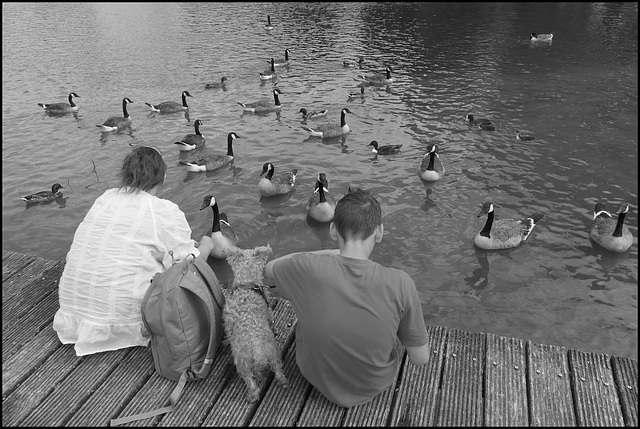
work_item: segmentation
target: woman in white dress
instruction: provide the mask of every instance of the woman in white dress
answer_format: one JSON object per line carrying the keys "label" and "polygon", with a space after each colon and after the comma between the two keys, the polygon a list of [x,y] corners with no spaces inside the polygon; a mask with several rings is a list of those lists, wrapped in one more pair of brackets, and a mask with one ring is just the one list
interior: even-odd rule
{"label": "woman in white dress", "polygon": [[159,149],[140,145],[125,157],[120,175],[122,186],[105,191],[95,202],[77,229],[66,259],[66,264],[59,283],[59,298],[60,308],[55,315],[53,326],[63,344],[74,344],[77,356],[136,346],[148,346],[150,337],[142,322],[141,302],[154,274],[170,267],[174,261],[180,260],[191,254],[206,260],[214,246],[210,236],[203,236],[199,244],[191,238],[191,230],[184,214],[175,203],[155,196],[166,178],[166,166]]}

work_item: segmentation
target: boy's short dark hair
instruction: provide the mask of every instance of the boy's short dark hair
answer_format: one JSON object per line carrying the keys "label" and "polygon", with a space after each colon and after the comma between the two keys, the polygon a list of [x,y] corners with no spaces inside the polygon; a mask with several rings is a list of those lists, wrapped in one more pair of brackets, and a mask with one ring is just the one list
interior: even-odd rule
{"label": "boy's short dark hair", "polygon": [[137,192],[140,190],[147,191],[164,182],[166,170],[166,165],[158,148],[143,146],[139,146],[135,148],[125,157],[120,174],[121,184],[121,189],[125,192]]}
{"label": "boy's short dark hair", "polygon": [[367,238],[374,232],[376,227],[382,223],[382,211],[379,203],[370,191],[359,188],[349,192],[343,197],[339,201],[336,206],[334,218],[334,223],[338,233],[344,240],[363,239]]}

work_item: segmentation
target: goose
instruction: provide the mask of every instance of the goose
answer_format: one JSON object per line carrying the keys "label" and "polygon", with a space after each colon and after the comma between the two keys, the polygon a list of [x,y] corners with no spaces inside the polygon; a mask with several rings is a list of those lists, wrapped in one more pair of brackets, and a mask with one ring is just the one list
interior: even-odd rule
{"label": "goose", "polygon": [[428,144],[427,151],[423,157],[418,173],[420,178],[425,181],[436,181],[441,179],[445,173],[445,168],[441,161],[437,151],[439,147],[435,144]]}
{"label": "goose", "polygon": [[530,40],[533,41],[551,42],[553,38],[553,34],[544,34],[530,33]]}
{"label": "goose", "polygon": [[134,103],[130,99],[125,97],[122,101],[123,117],[111,117],[106,120],[102,125],[95,125],[103,132],[107,132],[116,131],[121,128],[131,125],[131,119],[128,113],[127,108],[127,103]]}
{"label": "goose", "polygon": [[284,194],[286,194],[294,189],[296,176],[298,170],[294,169],[285,173],[278,174],[274,174],[275,168],[273,163],[267,162],[263,166],[260,176],[267,174],[261,178],[258,184],[258,190],[261,196],[266,197]]}
{"label": "goose", "polygon": [[172,101],[167,101],[157,104],[152,104],[145,102],[145,104],[149,106],[153,112],[167,113],[173,113],[186,111],[190,108],[187,103],[186,97],[193,97],[188,91],[183,91],[181,95],[182,97],[182,104]]}
{"label": "goose", "polygon": [[301,113],[304,120],[311,119],[316,119],[321,117],[327,114],[328,110],[324,109],[320,110],[316,110],[308,112],[305,108],[301,108],[298,113]]}
{"label": "goose", "polygon": [[270,63],[270,69],[264,71],[259,73],[261,81],[262,80],[268,80],[272,79],[276,76],[275,67],[275,61],[272,57]]}
{"label": "goose", "polygon": [[51,191],[42,191],[28,195],[22,196],[18,198],[29,203],[34,203],[47,202],[52,201],[58,198],[61,198],[63,194],[58,190],[65,188],[58,183],[52,185]]}
{"label": "goose", "polygon": [[263,113],[275,111],[280,109],[281,107],[278,95],[284,94],[278,89],[276,87],[273,91],[274,99],[274,105],[268,99],[264,99],[256,102],[250,103],[244,103],[238,102],[238,104],[242,106],[244,111],[256,113]]}
{"label": "goose", "polygon": [[609,251],[616,253],[622,253],[629,249],[633,242],[633,237],[629,229],[624,223],[624,219],[629,209],[629,204],[625,202],[621,202],[617,211],[618,217],[615,222],[603,203],[597,203],[594,210],[594,216],[589,228],[589,237],[599,245]]}
{"label": "goose", "polygon": [[308,201],[306,208],[308,215],[317,222],[325,223],[333,220],[335,212],[336,202],[335,198],[329,193],[328,184],[325,173],[319,173],[317,179],[314,191]]}
{"label": "goose", "polygon": [[224,90],[226,87],[226,83],[228,79],[224,76],[222,76],[220,82],[218,83],[208,83],[205,85],[205,89],[216,89],[220,88]]}
{"label": "goose", "polygon": [[532,135],[522,134],[518,129],[516,132],[516,140],[521,141],[530,141],[535,139],[536,138]]}
{"label": "goose", "polygon": [[392,67],[386,66],[386,75],[371,75],[367,76],[361,75],[359,76],[362,80],[370,85],[387,85],[392,83],[396,80],[391,76]]}
{"label": "goose", "polygon": [[79,111],[79,106],[76,105],[73,100],[74,97],[81,98],[79,95],[74,92],[71,92],[68,97],[68,103],[60,102],[62,103],[38,103],[38,106],[42,107],[47,113],[56,114],[75,112]]}
{"label": "goose", "polygon": [[180,151],[189,151],[203,148],[205,144],[205,139],[204,135],[200,131],[200,127],[203,123],[200,119],[196,119],[194,123],[195,130],[195,134],[187,134],[183,137],[181,141],[173,143],[179,146]]}
{"label": "goose", "polygon": [[377,155],[387,155],[394,154],[398,153],[403,145],[402,144],[390,145],[382,145],[381,147],[377,141],[373,140],[366,146],[373,146],[371,152]]}
{"label": "goose", "polygon": [[472,124],[480,126],[481,125],[489,125],[493,123],[488,119],[482,118],[480,118],[476,119],[472,114],[468,114],[465,120],[471,124]]}
{"label": "goose", "polygon": [[343,108],[341,111],[341,121],[339,125],[332,123],[318,125],[317,127],[311,128],[304,126],[302,128],[309,132],[311,136],[319,137],[324,138],[329,138],[344,135],[350,132],[350,128],[346,121],[346,113],[351,113],[348,108]]}
{"label": "goose", "polygon": [[525,241],[535,226],[545,215],[541,213],[533,214],[531,217],[520,220],[508,219],[501,219],[494,222],[494,207],[492,202],[485,202],[482,207],[480,212],[477,217],[487,214],[487,220],[483,229],[475,236],[474,241],[475,245],[479,248],[489,250],[513,248]]}
{"label": "goose", "polygon": [[353,67],[359,67],[361,68],[364,61],[362,56],[360,56],[357,62],[351,61],[346,60],[342,62],[343,66],[352,68]]}
{"label": "goose", "polygon": [[224,213],[220,214],[218,203],[214,196],[210,195],[206,195],[203,200],[200,210],[204,210],[208,207],[212,207],[213,217],[213,222],[211,231],[206,234],[210,235],[214,243],[214,247],[210,255],[217,259],[226,259],[228,250],[236,248],[239,238],[229,223]]}
{"label": "goose", "polygon": [[365,86],[361,86],[360,88],[360,92],[355,92],[349,93],[348,97],[348,101],[351,101],[357,98],[365,99]]}
{"label": "goose", "polygon": [[236,138],[241,138],[235,132],[231,132],[228,134],[227,155],[217,154],[210,154],[201,156],[191,161],[179,160],[179,164],[186,165],[189,171],[195,172],[215,170],[228,164],[234,159],[233,146],[233,140]]}
{"label": "goose", "polygon": [[290,61],[289,56],[290,52],[289,49],[285,49],[285,55],[284,59],[280,59],[274,62],[274,66],[279,67],[289,66],[290,65]]}
{"label": "goose", "polygon": [[268,23],[264,26],[265,30],[269,31],[274,29],[274,27],[271,23],[270,15],[267,16],[268,20]]}

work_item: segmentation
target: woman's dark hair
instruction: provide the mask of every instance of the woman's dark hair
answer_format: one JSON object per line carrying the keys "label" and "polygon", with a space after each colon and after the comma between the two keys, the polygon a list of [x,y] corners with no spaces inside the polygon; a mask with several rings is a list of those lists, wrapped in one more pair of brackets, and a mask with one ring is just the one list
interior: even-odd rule
{"label": "woman's dark hair", "polygon": [[121,184],[121,188],[124,192],[128,192],[132,193],[140,190],[147,191],[164,182],[166,170],[166,165],[159,150],[155,148],[146,146],[140,146],[135,148],[125,157],[120,174]]}
{"label": "woman's dark hair", "polygon": [[337,203],[335,211],[334,222],[337,231],[344,240],[353,239],[364,239],[370,236],[374,232],[376,227],[382,223],[382,211],[379,203],[370,191],[359,188],[349,192]]}

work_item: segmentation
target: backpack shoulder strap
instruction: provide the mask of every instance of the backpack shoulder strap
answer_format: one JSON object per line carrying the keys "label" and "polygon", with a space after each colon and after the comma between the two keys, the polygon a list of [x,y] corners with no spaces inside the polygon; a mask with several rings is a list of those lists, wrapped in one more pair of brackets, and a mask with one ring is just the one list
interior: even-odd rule
{"label": "backpack shoulder strap", "polygon": [[222,310],[224,303],[224,297],[221,292],[219,282],[212,270],[206,262],[194,257],[190,261],[189,268],[192,264],[202,277],[210,293],[205,293],[199,288],[193,289],[181,284],[180,286],[191,291],[206,303],[209,314],[210,327],[211,327],[208,347],[204,361],[200,369],[187,371],[192,379],[206,377],[213,363],[213,359],[220,344],[223,336],[222,321]]}

